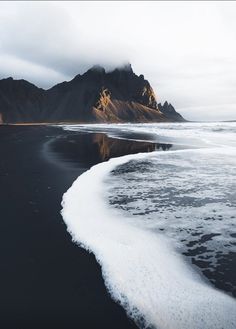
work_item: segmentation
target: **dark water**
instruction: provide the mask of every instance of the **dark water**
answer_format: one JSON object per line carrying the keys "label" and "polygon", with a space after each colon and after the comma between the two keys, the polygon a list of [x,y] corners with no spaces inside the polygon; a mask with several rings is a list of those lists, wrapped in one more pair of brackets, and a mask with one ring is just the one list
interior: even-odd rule
{"label": "dark water", "polygon": [[[72,126],[66,126],[65,129],[76,133],[80,131],[97,132],[105,131],[109,136],[117,136],[116,142],[119,147],[112,148],[109,143],[110,152],[104,152],[108,146],[102,148],[99,142],[100,156],[101,161],[113,157],[123,154],[160,150],[173,152],[165,155],[161,153],[145,160],[133,160],[120,166],[113,171],[107,183],[110,187],[108,196],[110,205],[121,210],[124,217],[131,215],[138,225],[162,233],[173,241],[176,249],[208,279],[210,283],[236,297],[236,172],[236,123],[187,123],[185,124],[159,124]],[[90,136],[98,141],[103,137],[103,142],[109,139],[97,133]],[[144,144],[146,140],[155,142],[148,147]],[[143,140],[137,148],[136,143],[129,140]]]}

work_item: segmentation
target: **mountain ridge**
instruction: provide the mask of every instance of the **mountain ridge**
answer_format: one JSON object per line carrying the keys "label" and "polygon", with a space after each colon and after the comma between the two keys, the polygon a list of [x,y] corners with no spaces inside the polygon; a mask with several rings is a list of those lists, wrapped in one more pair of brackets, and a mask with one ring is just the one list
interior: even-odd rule
{"label": "mountain ridge", "polygon": [[143,75],[136,75],[133,70],[130,64],[128,64],[107,73],[104,68],[100,66],[94,66],[81,75],[77,75],[71,80],[60,83],[46,90],[38,87],[24,79],[14,80],[12,77],[0,80],[0,123],[26,123],[51,122],[55,123],[66,122],[81,122],[85,123],[102,122],[122,123],[123,122],[153,122],[186,121],[180,114],[176,112],[173,106],[167,102],[162,105],[158,103],[154,92],[149,82],[145,79]]}

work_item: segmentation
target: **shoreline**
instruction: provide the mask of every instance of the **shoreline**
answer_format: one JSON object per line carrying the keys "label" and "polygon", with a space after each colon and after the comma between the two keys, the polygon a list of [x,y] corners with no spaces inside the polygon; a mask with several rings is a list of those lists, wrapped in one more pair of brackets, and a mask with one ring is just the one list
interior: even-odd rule
{"label": "shoreline", "polygon": [[[12,123],[8,123],[0,122],[0,127],[3,126],[51,126],[72,125],[99,125],[120,124],[118,125],[127,124],[164,124],[177,123],[175,124],[182,123],[200,123],[209,122],[207,121],[196,121],[186,120],[184,121],[153,121],[141,122],[142,121],[133,122],[123,121],[119,122],[113,121],[105,122],[97,121],[91,122],[83,121],[77,122],[79,121],[59,122],[32,122]],[[235,120],[230,120],[232,121],[221,121],[224,122],[235,122]],[[210,121],[213,122],[215,121]]]}
{"label": "shoreline", "polygon": [[[19,125],[9,126],[3,124],[0,128],[0,149],[3,155],[0,161],[0,184],[1,210],[2,218],[0,231],[3,254],[1,267],[2,277],[1,288],[2,294],[0,298],[4,316],[0,321],[3,328],[15,329],[17,327],[24,329],[32,328],[61,329],[74,327],[91,328],[138,328],[128,317],[124,310],[112,300],[106,289],[102,276],[101,269],[93,254],[89,253],[72,242],[70,234],[66,230],[66,226],[60,214],[62,197],[80,175],[96,164],[106,161],[112,158],[139,153],[170,149],[174,151],[180,146],[164,143],[150,142],[151,135],[146,133],[140,137],[138,133],[123,131],[111,134],[108,130],[83,130],[79,131],[65,130],[58,126],[32,125],[23,126]],[[234,261],[230,253],[228,259],[228,270],[223,271],[224,281],[219,268],[211,274],[204,262],[196,263],[192,257],[195,253],[190,248],[185,254],[193,265],[200,268],[204,277],[208,278],[215,287],[228,293],[228,280],[234,284]],[[220,265],[223,269],[225,265],[223,259]],[[91,207],[94,202],[91,195]]]}
{"label": "shoreline", "polygon": [[8,329],[22,328],[27,329],[79,328],[118,328],[130,329],[138,327],[127,316],[123,308],[112,300],[107,291],[102,278],[100,265],[96,262],[95,257],[73,243],[60,214],[62,196],[78,176],[87,169],[85,161],[82,165],[77,162],[75,166],[65,158],[64,166],[57,166],[45,158],[46,154],[43,150],[43,145],[50,140],[71,134],[52,127],[13,127],[1,126],[0,131],[1,139],[0,146],[5,158],[1,162],[1,188],[0,192],[2,221],[1,222],[1,248],[3,252],[1,267],[2,278],[1,283],[1,298],[2,316],[0,320],[1,327]]}
{"label": "shoreline", "polygon": [[[129,221],[129,217],[109,206],[105,202],[106,188],[113,186],[112,181],[107,179],[110,174],[115,172],[118,167],[123,174],[129,166],[133,175],[134,161],[140,160],[142,162],[153,157],[153,153],[141,153],[109,159],[110,160],[94,166],[75,181],[72,186],[63,196],[63,206],[62,215],[70,233],[75,241],[81,244],[87,250],[93,252],[101,265],[105,283],[115,300],[119,301],[127,311],[134,318],[136,323],[141,324],[140,328],[146,328],[146,324],[150,324],[154,328],[162,327],[164,317],[164,327],[172,328],[175,322],[176,328],[190,328],[193,323],[197,328],[201,328],[203,321],[206,328],[235,328],[231,323],[236,323],[235,310],[235,300],[223,292],[212,287],[178,252],[162,234],[146,229],[142,229],[141,225],[135,225],[135,221]],[[94,207],[87,207],[91,197],[94,201]],[[115,199],[120,193],[117,187],[115,193],[112,193]],[[127,177],[128,185],[132,185],[131,179]],[[228,318],[224,315],[228,313],[233,315]],[[88,184],[92,186],[91,191],[87,189]],[[167,152],[161,152],[163,156],[167,155]],[[158,309],[162,309],[162,313],[158,313]],[[165,296],[172,296],[169,300]],[[134,179],[136,184],[141,183]]]}

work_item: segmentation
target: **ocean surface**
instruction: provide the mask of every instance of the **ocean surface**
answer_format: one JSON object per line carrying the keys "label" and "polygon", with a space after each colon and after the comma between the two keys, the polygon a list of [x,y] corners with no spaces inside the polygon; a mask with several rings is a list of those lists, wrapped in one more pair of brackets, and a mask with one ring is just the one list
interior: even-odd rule
{"label": "ocean surface", "polygon": [[108,136],[127,140],[148,141],[162,146],[154,148],[154,152],[134,154],[118,157],[96,165],[80,176],[63,196],[62,216],[75,242],[94,254],[101,266],[105,283],[113,299],[122,305],[130,317],[142,328],[174,329],[199,328],[236,328],[236,144],[236,123],[165,123],[161,124],[112,124],[63,126],[63,129],[77,132],[106,133]]}

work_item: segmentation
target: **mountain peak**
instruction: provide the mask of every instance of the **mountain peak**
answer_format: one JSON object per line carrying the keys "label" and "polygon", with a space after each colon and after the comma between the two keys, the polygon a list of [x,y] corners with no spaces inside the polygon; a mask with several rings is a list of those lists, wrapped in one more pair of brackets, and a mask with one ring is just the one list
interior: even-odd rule
{"label": "mountain peak", "polygon": [[77,77],[80,77],[85,75],[86,76],[92,74],[97,74],[95,75],[100,74],[98,75],[103,74],[105,74],[106,73],[104,67],[103,67],[99,65],[94,65],[90,68],[83,74],[82,75],[78,74]]}
{"label": "mountain peak", "polygon": [[106,72],[104,67],[99,65],[95,65],[83,74],[75,76],[71,81],[61,83],[47,90],[43,90],[23,80],[17,80],[14,83],[10,80],[0,80],[0,118],[3,123],[15,122],[119,122],[149,122],[172,121],[182,121],[184,120],[174,109],[171,104],[166,102],[163,106],[157,106],[157,100],[154,92],[148,80],[144,79],[144,76],[135,74],[130,63],[124,63],[124,65],[118,67],[112,71]]}
{"label": "mountain peak", "polygon": [[[89,69],[85,72],[85,74],[93,72],[94,73],[100,73],[104,74],[109,72],[111,73],[119,71],[120,72],[127,72],[134,73],[132,67],[130,63],[125,63],[125,64],[118,66],[113,69],[106,71],[104,67],[98,64],[94,65]],[[80,76],[79,74],[78,76]]]}
{"label": "mountain peak", "polygon": [[127,63],[123,65],[118,68],[119,70],[133,73],[133,71],[132,67],[130,63]]}
{"label": "mountain peak", "polygon": [[87,71],[91,71],[95,72],[93,71],[98,72],[105,73],[105,71],[104,67],[103,67],[99,65],[94,65]]}
{"label": "mountain peak", "polygon": [[158,104],[158,108],[167,118],[171,118],[176,121],[185,121],[185,120],[175,109],[172,104],[165,101],[163,105],[160,103]]}
{"label": "mountain peak", "polygon": [[117,72],[117,71],[119,72],[123,72],[134,73],[132,67],[130,63],[124,63],[126,64],[121,65],[110,71],[110,73]]}

